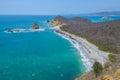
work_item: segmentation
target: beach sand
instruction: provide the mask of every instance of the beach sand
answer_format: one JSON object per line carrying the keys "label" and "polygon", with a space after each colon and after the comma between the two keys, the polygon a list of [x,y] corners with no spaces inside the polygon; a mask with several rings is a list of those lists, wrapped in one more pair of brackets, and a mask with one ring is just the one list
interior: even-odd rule
{"label": "beach sand", "polygon": [[89,42],[85,39],[72,34],[68,33],[64,31],[63,31],[58,27],[56,31],[57,34],[70,41],[72,44],[78,51],[81,57],[83,62],[86,67],[87,70],[85,71],[89,71],[92,70],[92,66],[96,60],[97,61],[100,62],[104,67],[105,63],[109,61],[108,58],[108,56],[110,53],[99,50],[98,47],[93,44]]}

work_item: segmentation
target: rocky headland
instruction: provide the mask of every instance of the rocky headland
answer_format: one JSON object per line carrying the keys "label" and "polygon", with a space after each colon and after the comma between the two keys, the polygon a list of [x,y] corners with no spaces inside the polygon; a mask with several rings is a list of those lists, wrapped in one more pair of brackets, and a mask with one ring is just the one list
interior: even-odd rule
{"label": "rocky headland", "polygon": [[119,33],[120,29],[120,20],[117,20],[109,22],[104,22],[94,23],[89,20],[77,17],[76,18],[68,19],[65,18],[60,16],[58,16],[50,23],[54,26],[63,26],[61,27],[60,28],[60,29],[66,32],[77,35],[78,36],[86,38],[86,39],[92,43],[96,44],[98,47],[104,51],[108,51],[113,53],[115,54],[120,53],[120,31]]}
{"label": "rocky headland", "polygon": [[[83,59],[83,61],[88,68],[89,66],[89,68],[88,72],[84,74],[84,75],[79,78],[75,79],[78,80],[119,80],[118,77],[120,77],[115,75],[119,75],[120,61],[119,63],[120,59],[119,55],[120,53],[120,20],[117,20],[108,22],[104,22],[94,23],[89,20],[77,17],[76,18],[68,19],[61,16],[57,16],[51,23],[52,26],[57,26],[58,28],[56,32],[61,35],[66,37],[70,39],[72,43],[74,43],[80,45],[76,47],[79,51],[82,58],[86,58],[88,59]],[[100,76],[96,76],[94,73],[94,69],[92,69],[93,66],[95,62],[99,62],[103,67],[102,71],[101,69],[101,74],[98,75]]]}

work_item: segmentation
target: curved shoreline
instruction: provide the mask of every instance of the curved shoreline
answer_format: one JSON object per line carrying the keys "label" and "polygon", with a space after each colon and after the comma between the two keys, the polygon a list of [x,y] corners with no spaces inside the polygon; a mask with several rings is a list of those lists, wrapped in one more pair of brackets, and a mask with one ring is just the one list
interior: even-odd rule
{"label": "curved shoreline", "polygon": [[[89,59],[88,59],[86,55],[82,52],[81,48],[82,48],[83,47],[79,45],[79,43],[73,39],[68,36],[69,35],[64,35],[58,32],[55,32],[56,34],[69,41],[73,46],[74,47],[76,48],[79,53],[80,56],[82,61],[83,61],[83,65],[84,64],[86,68],[86,72],[91,70],[90,66],[88,69],[88,65],[89,67],[91,64],[91,63]],[[80,48],[78,47],[82,47]]]}
{"label": "curved shoreline", "polygon": [[87,72],[93,69],[92,68],[92,67],[95,61],[98,61],[99,62],[104,66],[107,61],[108,63],[108,55],[109,53],[99,50],[98,47],[90,43],[85,39],[72,34],[68,33],[64,31],[63,31],[58,27],[57,31],[56,32],[56,33],[69,41],[78,51],[80,56],[81,56],[81,61],[82,59],[83,63],[85,66],[87,70],[85,71]]}

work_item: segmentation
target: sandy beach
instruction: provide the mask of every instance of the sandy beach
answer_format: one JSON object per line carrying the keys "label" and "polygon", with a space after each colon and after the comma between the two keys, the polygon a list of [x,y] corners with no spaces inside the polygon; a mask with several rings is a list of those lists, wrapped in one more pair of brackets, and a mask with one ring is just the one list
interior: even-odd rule
{"label": "sandy beach", "polygon": [[83,62],[86,67],[87,70],[85,71],[89,71],[92,70],[92,66],[96,60],[97,61],[100,62],[104,67],[105,64],[108,60],[108,55],[109,53],[99,50],[98,47],[89,42],[85,39],[72,34],[68,33],[64,31],[63,31],[58,27],[57,31],[56,32],[57,34],[70,41],[72,44],[78,51],[81,57]]}

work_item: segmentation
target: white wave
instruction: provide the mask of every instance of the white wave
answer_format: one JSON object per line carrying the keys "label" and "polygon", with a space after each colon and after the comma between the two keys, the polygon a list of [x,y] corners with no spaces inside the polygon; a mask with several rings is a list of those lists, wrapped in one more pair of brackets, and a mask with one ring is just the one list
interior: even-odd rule
{"label": "white wave", "polygon": [[55,30],[59,28],[57,27],[52,27],[48,29],[55,29]]}
{"label": "white wave", "polygon": [[45,29],[28,29],[29,31],[34,32],[45,31]]}
{"label": "white wave", "polygon": [[10,29],[3,31],[6,33],[15,33],[28,32],[34,32],[45,31],[45,29],[23,29],[20,28],[16,29]]}
{"label": "white wave", "polygon": [[56,32],[55,33],[59,35],[70,42],[77,50],[79,53],[81,57],[81,59],[83,62],[83,63],[85,66],[87,70],[85,71],[90,71],[92,67],[92,65],[90,61],[87,56],[87,55],[84,54],[85,52],[82,46],[83,45],[78,44],[80,43],[75,40],[71,38],[69,38],[71,37],[65,34],[61,34]]}

